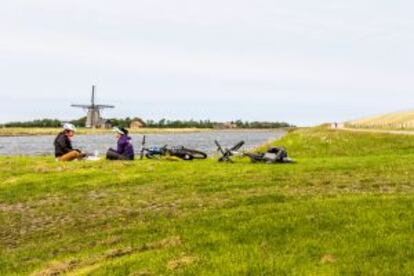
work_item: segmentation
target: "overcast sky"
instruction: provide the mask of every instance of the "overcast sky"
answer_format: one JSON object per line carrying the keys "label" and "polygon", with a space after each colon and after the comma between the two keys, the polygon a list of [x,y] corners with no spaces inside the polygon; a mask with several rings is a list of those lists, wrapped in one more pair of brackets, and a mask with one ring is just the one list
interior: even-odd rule
{"label": "overcast sky", "polygon": [[240,118],[246,120],[282,120],[301,125],[306,125],[357,118],[372,114],[410,109],[414,107],[414,21],[413,16],[414,2],[397,0],[341,0],[293,0],[289,1],[267,0],[133,0],[58,0],[1,0],[0,8],[0,122],[48,117],[64,119],[81,117],[84,111],[71,108],[70,103],[89,103],[91,84],[97,83],[98,99],[100,103],[116,105],[116,109],[104,112],[105,117],[141,116],[145,119],[208,119],[226,121]]}

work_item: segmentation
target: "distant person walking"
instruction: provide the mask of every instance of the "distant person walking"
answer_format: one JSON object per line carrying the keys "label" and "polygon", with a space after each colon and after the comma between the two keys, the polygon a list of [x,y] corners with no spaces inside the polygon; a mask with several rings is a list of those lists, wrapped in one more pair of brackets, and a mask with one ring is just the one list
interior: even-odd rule
{"label": "distant person walking", "polygon": [[75,134],[76,130],[75,126],[72,124],[66,123],[63,127],[63,131],[59,133],[54,142],[55,152],[55,157],[60,161],[72,161],[77,159],[81,159],[85,156],[80,150],[74,149],[73,149],[72,145],[72,141],[71,141]]}
{"label": "distant person walking", "polygon": [[134,150],[133,146],[131,142],[132,138],[128,136],[129,132],[127,129],[123,128],[115,127],[112,131],[116,132],[117,144],[117,150],[112,149],[112,148],[108,150],[107,155],[107,160],[128,160],[132,161],[135,157]]}

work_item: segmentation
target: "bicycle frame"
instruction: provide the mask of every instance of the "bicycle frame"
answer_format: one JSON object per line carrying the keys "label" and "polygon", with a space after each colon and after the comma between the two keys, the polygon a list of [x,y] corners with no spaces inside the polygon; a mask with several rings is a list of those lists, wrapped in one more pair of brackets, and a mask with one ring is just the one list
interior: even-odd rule
{"label": "bicycle frame", "polygon": [[162,147],[148,147],[150,148],[145,147],[146,142],[146,138],[144,135],[141,148],[141,161],[145,157],[152,159],[157,158],[168,155],[177,157],[184,160],[203,159],[207,159],[207,154],[197,150],[188,149],[183,146],[179,146],[169,147],[166,145]]}
{"label": "bicycle frame", "polygon": [[231,157],[237,155],[242,156],[246,155],[242,152],[239,152],[240,148],[246,143],[243,141],[241,141],[237,144],[231,148],[229,149],[225,148],[225,150],[216,139],[215,142],[215,143],[218,148],[218,150],[221,154],[223,156],[219,158],[219,162],[228,162],[232,163],[234,162],[231,158]]}

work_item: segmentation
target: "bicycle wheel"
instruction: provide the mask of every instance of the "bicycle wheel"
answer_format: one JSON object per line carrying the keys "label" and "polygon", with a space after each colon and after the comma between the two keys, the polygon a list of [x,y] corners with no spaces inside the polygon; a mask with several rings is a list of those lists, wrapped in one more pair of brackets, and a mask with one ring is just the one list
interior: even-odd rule
{"label": "bicycle wheel", "polygon": [[145,149],[142,149],[140,152],[140,159],[143,160],[145,155]]}
{"label": "bicycle wheel", "polygon": [[196,159],[200,160],[203,159],[207,159],[208,155],[205,153],[201,151],[195,150],[184,148],[181,150],[186,154],[192,157],[192,159]]}
{"label": "bicycle wheel", "polygon": [[243,155],[246,156],[250,158],[251,162],[255,163],[258,162],[264,162],[263,156],[265,155],[261,154],[247,153],[246,153]]}
{"label": "bicycle wheel", "polygon": [[230,149],[231,152],[235,152],[239,150],[245,143],[246,142],[242,141],[240,142]]}
{"label": "bicycle wheel", "polygon": [[152,154],[148,153],[145,155],[147,159],[161,159],[161,156],[163,155],[159,154]]}

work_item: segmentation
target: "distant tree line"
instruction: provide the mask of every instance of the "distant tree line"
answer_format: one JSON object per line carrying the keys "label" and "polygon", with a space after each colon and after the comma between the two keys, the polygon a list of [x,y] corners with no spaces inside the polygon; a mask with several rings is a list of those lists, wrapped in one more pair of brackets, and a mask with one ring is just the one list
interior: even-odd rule
{"label": "distant tree line", "polygon": [[213,128],[215,123],[210,121],[211,120],[198,120],[200,121],[192,120],[172,120],[162,119],[158,121],[151,120],[147,120],[145,123],[146,127],[151,128]]}
{"label": "distant tree line", "polygon": [[62,126],[62,122],[60,120],[56,119],[40,119],[42,120],[37,120],[22,122],[13,122],[7,123],[2,126],[7,127],[12,127],[31,128],[35,128],[33,127],[40,128],[53,128],[60,127]]}
{"label": "distant tree line", "polygon": [[[202,128],[206,129],[210,128],[214,128],[221,125],[227,125],[222,123],[208,120],[174,120],[162,119],[158,121],[152,120],[147,120],[143,123],[146,128]],[[233,125],[238,128],[250,129],[255,128],[261,129],[280,128],[292,127],[293,126],[285,122],[265,122],[255,121],[251,122],[247,121],[237,120],[226,124]],[[110,119],[111,124],[114,125],[124,127],[129,127],[132,121],[137,119],[126,118],[124,119]]]}
{"label": "distant tree line", "polygon": [[285,122],[267,122],[255,121],[251,122],[247,121],[237,120],[238,121],[234,122],[237,127],[238,128],[255,129],[253,128],[261,129],[280,128],[294,127],[291,125]]}
{"label": "distant tree line", "polygon": [[[226,123],[215,122],[208,120],[172,120],[162,119],[157,121],[151,120],[142,121],[143,126],[147,128],[199,128],[203,129],[221,127],[225,128],[229,126],[235,128],[252,129],[254,128],[261,129],[280,128],[291,127],[293,126],[285,122],[268,122],[254,121],[252,122],[239,120]],[[61,127],[64,122],[57,119],[40,119],[42,120],[37,120],[22,122],[12,122],[4,124],[3,127],[42,128],[54,128]],[[113,118],[108,120],[113,126],[129,127],[134,120],[138,118],[130,118],[128,117],[124,119]],[[86,116],[69,122],[79,127],[85,127],[86,123]]]}

